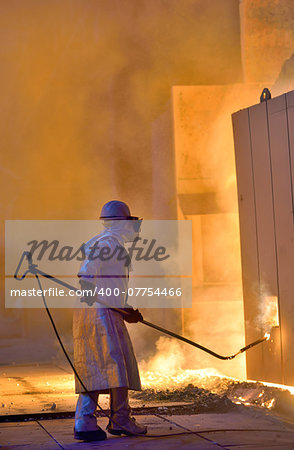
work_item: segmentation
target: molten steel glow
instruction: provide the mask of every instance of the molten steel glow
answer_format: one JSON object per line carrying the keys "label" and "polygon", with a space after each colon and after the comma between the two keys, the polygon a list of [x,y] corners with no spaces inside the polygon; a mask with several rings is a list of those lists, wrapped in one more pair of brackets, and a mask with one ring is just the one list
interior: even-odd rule
{"label": "molten steel glow", "polygon": [[168,371],[157,372],[140,370],[140,374],[143,388],[148,389],[175,389],[180,387],[184,387],[191,383],[199,387],[205,388],[209,388],[210,386],[216,378],[219,380],[228,378],[226,376],[220,373],[214,369],[202,369],[192,370],[188,369],[184,370],[180,368],[176,373],[172,373]]}
{"label": "molten steel glow", "polygon": [[263,382],[261,381],[262,384],[269,387],[273,387],[275,388],[289,391],[291,395],[294,395],[294,386],[290,386],[286,385],[273,383],[267,382]]}
{"label": "molten steel glow", "polygon": [[233,403],[248,406],[258,406],[263,408],[272,409],[277,405],[281,405],[281,389],[285,391],[289,391],[287,401],[293,402],[290,398],[294,393],[294,387],[258,381],[242,380],[225,376],[216,370],[212,369],[186,370],[180,369],[176,372],[160,371],[150,371],[140,370],[143,389],[152,389],[155,391],[171,391],[184,389],[190,384],[196,387],[204,389],[220,396],[226,395]]}
{"label": "molten steel glow", "polygon": [[270,337],[270,333],[268,332],[266,332],[264,336],[266,339],[267,340],[269,340]]}

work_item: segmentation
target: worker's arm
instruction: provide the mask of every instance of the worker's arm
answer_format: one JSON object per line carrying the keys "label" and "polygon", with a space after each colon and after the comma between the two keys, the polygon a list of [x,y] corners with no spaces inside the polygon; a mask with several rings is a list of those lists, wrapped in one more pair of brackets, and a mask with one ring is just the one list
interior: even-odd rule
{"label": "worker's arm", "polygon": [[[81,278],[79,281],[80,282],[81,290],[84,290],[82,299],[81,297],[81,302],[84,302],[91,306],[97,301],[99,304],[99,299],[97,300],[97,296],[94,295],[95,289],[95,284],[91,281],[85,280]],[[136,323],[143,320],[143,317],[137,308],[136,310],[130,305],[126,304],[126,307],[119,311],[120,308],[113,308],[117,311],[120,312],[124,320],[129,323]]]}

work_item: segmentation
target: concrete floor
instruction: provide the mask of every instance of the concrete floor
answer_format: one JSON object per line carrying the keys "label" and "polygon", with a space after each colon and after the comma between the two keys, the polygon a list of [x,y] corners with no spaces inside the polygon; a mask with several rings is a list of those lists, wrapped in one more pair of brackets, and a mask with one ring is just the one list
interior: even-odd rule
{"label": "concrete floor", "polygon": [[[106,447],[117,449],[125,448],[144,449],[154,448],[167,449],[212,449],[216,448],[237,449],[294,449],[294,422],[282,420],[266,409],[260,409],[239,405],[231,412],[221,412],[210,414],[168,415],[172,410],[164,407],[165,403],[161,401],[144,401],[144,407],[150,407],[148,415],[138,415],[137,420],[148,426],[148,437],[116,437],[109,435],[107,441],[92,443],[85,443],[73,440],[74,418],[49,419],[48,414],[52,416],[56,413],[68,412],[67,417],[74,412],[77,397],[74,393],[73,384],[73,375],[69,369],[52,364],[35,365],[27,366],[1,366],[0,375],[0,448],[5,449],[86,449]],[[138,412],[143,405],[142,401],[131,398],[131,406]],[[22,421],[21,415],[30,415],[38,413],[45,419],[34,419]],[[99,402],[103,408],[108,408],[108,396],[101,396]],[[106,427],[108,419],[98,417],[98,422],[102,429]],[[185,412],[183,403],[178,402],[179,409],[174,414]],[[16,415],[16,422],[4,422],[10,415]],[[152,435],[166,434],[166,437],[152,437]],[[174,433],[190,433],[175,436]],[[142,412],[147,414],[148,408]],[[150,406],[155,406],[151,411]]]}
{"label": "concrete floor", "polygon": [[[60,366],[56,364],[46,364],[16,365],[6,365],[0,366],[0,423],[3,416],[34,414],[49,414],[75,411],[78,396],[74,391],[74,377],[70,369],[66,366]],[[165,406],[187,404],[187,402],[170,402],[143,400],[132,398],[132,392],[130,395],[130,404],[132,408],[140,408],[144,406],[161,408]],[[109,395],[99,395],[99,404],[105,409],[109,409]]]}
{"label": "concrete floor", "polygon": [[[294,449],[294,426],[284,423],[276,418],[256,412],[249,412],[245,411],[223,414],[204,414],[185,416],[169,416],[157,415],[139,416],[136,420],[147,425],[149,435],[169,434],[165,437],[116,437],[109,435],[107,440],[102,442],[85,443],[74,440],[73,435],[74,419],[45,420],[14,423],[0,423],[0,449],[44,449],[48,450],[59,449],[91,449],[106,448],[119,449],[123,448],[138,449],[160,448],[161,450],[184,449],[214,449],[218,448],[229,449],[268,449],[275,448],[283,450]],[[107,424],[107,418],[99,418],[98,422],[103,429]],[[191,433],[177,436],[172,434],[189,432]]]}

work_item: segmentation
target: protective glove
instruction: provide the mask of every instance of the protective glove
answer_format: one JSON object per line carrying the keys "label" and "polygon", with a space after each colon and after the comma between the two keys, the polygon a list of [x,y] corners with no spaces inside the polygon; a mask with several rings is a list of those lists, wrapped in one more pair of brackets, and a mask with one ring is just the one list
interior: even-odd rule
{"label": "protective glove", "polygon": [[143,320],[143,316],[142,315],[139,311],[138,309],[129,308],[125,308],[124,310],[129,313],[123,315],[124,320],[129,323],[136,323]]}

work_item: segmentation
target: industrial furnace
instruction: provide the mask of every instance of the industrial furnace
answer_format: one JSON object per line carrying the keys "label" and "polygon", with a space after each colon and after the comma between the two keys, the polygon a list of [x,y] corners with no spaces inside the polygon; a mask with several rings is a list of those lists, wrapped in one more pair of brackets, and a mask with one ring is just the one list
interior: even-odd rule
{"label": "industrial furnace", "polygon": [[271,331],[270,343],[266,346],[259,346],[247,353],[247,378],[258,380],[294,385],[294,356],[293,352],[294,338],[294,216],[293,200],[294,127],[294,90],[287,93],[241,110],[232,115],[235,150],[240,228],[241,253],[246,343],[263,336],[266,331]]}

